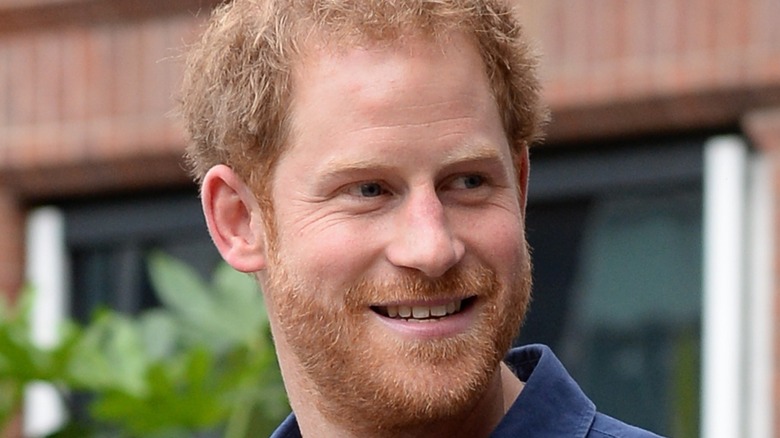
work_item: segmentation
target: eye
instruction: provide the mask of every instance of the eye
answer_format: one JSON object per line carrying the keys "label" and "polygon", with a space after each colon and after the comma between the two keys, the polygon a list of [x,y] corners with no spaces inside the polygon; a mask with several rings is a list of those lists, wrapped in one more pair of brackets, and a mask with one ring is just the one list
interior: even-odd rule
{"label": "eye", "polygon": [[360,184],[359,188],[361,196],[366,197],[373,197],[380,196],[384,191],[381,186],[377,183],[367,183],[363,184]]}
{"label": "eye", "polygon": [[354,196],[366,198],[372,198],[380,196],[389,193],[380,183],[376,182],[366,182],[362,183],[356,184],[348,189],[348,193]]}
{"label": "eye", "polygon": [[442,185],[439,192],[444,202],[454,202],[454,203],[475,205],[485,201],[495,193],[494,188],[495,188],[494,179],[489,175],[478,173],[463,173],[461,174],[455,174]]}
{"label": "eye", "polygon": [[453,180],[452,184],[454,188],[471,189],[479,188],[485,183],[485,179],[483,176],[475,174],[469,174],[460,176]]}

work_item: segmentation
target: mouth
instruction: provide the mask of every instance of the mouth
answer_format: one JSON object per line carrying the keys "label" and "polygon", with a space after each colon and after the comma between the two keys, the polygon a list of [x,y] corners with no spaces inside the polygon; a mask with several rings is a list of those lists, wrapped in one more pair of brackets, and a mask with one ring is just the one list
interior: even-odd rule
{"label": "mouth", "polygon": [[419,304],[411,305],[403,305],[371,306],[371,310],[384,317],[392,319],[408,321],[431,322],[457,314],[469,308],[474,302],[476,297],[472,296],[464,299],[458,299],[443,303],[438,303],[434,305]]}

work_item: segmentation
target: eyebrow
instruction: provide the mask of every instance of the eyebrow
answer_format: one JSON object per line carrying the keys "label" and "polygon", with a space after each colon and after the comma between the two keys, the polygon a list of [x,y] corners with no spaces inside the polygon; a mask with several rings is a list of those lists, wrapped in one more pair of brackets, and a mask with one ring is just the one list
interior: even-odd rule
{"label": "eyebrow", "polygon": [[[373,159],[341,160],[335,159],[326,163],[324,167],[329,175],[335,175],[365,171],[370,170],[388,170],[393,167],[384,161]],[[495,160],[500,162],[501,158],[500,154],[496,148],[485,145],[474,148],[465,148],[468,150],[460,150],[454,151],[446,156],[442,164],[445,168],[463,163]]]}
{"label": "eyebrow", "polygon": [[447,157],[444,164],[445,167],[460,163],[495,160],[500,161],[501,157],[499,152],[496,147],[492,147],[487,145],[477,145],[474,147],[468,148],[464,151],[455,151],[449,155]]}

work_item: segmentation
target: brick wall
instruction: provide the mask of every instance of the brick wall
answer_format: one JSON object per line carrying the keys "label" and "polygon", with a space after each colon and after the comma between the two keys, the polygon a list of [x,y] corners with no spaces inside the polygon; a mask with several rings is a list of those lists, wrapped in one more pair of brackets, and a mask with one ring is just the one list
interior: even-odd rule
{"label": "brick wall", "polygon": [[517,0],[518,7],[529,12],[524,15],[527,29],[538,39],[542,56],[547,98],[555,110],[555,123],[552,127],[551,141],[577,139],[583,136],[609,136],[650,132],[731,126],[738,125],[743,116],[755,108],[778,105],[780,96],[780,2],[774,0],[582,0],[575,2],[563,0]]}
{"label": "brick wall", "polygon": [[[23,220],[26,207],[46,199],[183,184],[188,179],[181,169],[182,135],[175,121],[168,116],[182,67],[176,58],[182,45],[192,37],[215,0],[6,0],[0,2],[0,237],[0,289],[12,295],[23,279]],[[780,14],[780,2],[773,0],[515,0],[528,31],[537,41],[542,55],[545,93],[555,112],[548,143],[697,130],[741,129],[780,165]],[[780,371],[776,391],[780,397]]]}
{"label": "brick wall", "polygon": [[780,69],[780,33],[777,29],[777,21],[780,16],[780,3],[773,0],[597,0],[570,2],[563,0],[541,1],[522,1],[518,3],[542,4],[535,11],[540,19],[528,26],[541,38],[546,60],[545,76],[550,80],[549,99],[556,104],[586,103],[630,97],[634,98],[712,90],[716,88],[754,86],[776,84]]}
{"label": "brick wall", "polygon": [[[190,38],[198,21],[189,13],[156,15],[114,9],[103,19],[89,16],[82,20],[60,21],[52,17],[41,27],[12,26],[0,32],[0,163],[4,182],[23,194],[36,197],[124,188],[130,185],[164,182],[171,169],[177,168],[182,146],[181,130],[168,114],[172,107],[172,97],[180,77],[181,63],[177,60],[182,44]],[[7,10],[0,18],[21,20],[24,7],[17,17]],[[58,16],[64,12],[53,7],[38,12]],[[87,2],[86,7],[107,2]],[[182,179],[180,170],[175,177]]]}

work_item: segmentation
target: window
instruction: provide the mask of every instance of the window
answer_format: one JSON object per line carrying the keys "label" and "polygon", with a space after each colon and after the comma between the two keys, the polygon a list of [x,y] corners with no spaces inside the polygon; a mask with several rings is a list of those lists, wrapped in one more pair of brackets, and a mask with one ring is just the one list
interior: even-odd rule
{"label": "window", "polygon": [[146,255],[153,249],[163,250],[196,268],[207,279],[220,259],[208,234],[197,193],[194,190],[117,199],[78,202],[63,206],[66,244],[68,249],[73,291],[71,306],[73,316],[85,321],[97,307],[107,307],[133,314],[158,304],[146,273]]}
{"label": "window", "polygon": [[668,436],[698,436],[699,413],[702,285],[702,208],[703,142],[695,141],[663,145],[651,145],[581,151],[533,150],[527,230],[534,261],[534,299],[519,343],[540,342],[551,345],[575,378],[602,412]]}

